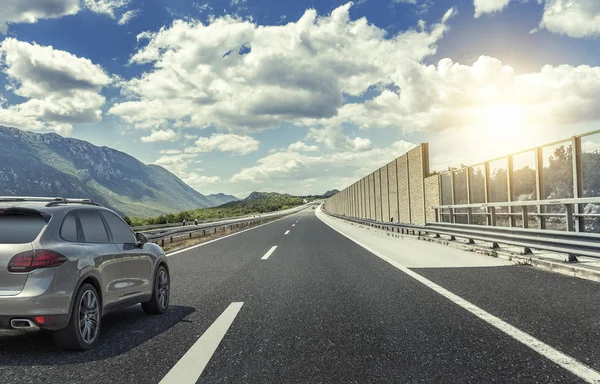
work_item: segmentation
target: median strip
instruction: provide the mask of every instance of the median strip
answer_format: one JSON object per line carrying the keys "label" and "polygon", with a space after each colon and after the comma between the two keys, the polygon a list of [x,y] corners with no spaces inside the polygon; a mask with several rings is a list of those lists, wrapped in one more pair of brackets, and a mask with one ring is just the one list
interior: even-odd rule
{"label": "median strip", "polygon": [[274,252],[277,248],[277,246],[272,246],[269,251],[260,259],[262,260],[267,260]]}
{"label": "median strip", "polygon": [[213,323],[198,340],[182,357],[160,382],[160,384],[188,384],[196,383],[230,327],[244,304],[243,302],[233,302],[228,307]]}

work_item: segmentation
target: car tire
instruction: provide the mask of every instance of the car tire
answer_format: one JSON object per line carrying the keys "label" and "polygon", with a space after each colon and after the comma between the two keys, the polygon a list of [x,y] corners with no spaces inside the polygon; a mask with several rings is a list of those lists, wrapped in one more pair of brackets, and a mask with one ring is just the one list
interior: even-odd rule
{"label": "car tire", "polygon": [[142,309],[148,314],[154,315],[159,314],[163,314],[168,310],[170,295],[170,277],[168,271],[164,265],[160,265],[157,269],[155,275],[152,297],[148,302],[142,303]]}
{"label": "car tire", "polygon": [[71,350],[87,350],[92,348],[97,343],[100,332],[102,315],[101,310],[101,302],[97,291],[91,284],[83,284],[78,291],[74,301],[69,323],[66,328],[54,332],[55,341],[60,348]]}

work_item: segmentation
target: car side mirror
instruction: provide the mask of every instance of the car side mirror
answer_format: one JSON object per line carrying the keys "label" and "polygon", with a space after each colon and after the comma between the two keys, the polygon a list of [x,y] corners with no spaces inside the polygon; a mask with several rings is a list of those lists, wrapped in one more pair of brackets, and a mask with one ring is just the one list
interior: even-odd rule
{"label": "car side mirror", "polygon": [[138,245],[142,245],[148,242],[149,241],[148,237],[144,234],[139,232],[135,233],[135,234]]}

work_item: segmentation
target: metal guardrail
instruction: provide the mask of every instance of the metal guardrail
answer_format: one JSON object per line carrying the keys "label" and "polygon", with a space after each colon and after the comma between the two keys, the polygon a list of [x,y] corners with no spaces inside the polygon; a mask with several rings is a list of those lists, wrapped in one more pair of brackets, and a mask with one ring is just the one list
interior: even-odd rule
{"label": "metal guardrail", "polygon": [[438,237],[449,236],[451,241],[457,238],[464,238],[471,244],[480,241],[491,243],[491,249],[498,249],[500,244],[523,248],[523,254],[531,254],[533,249],[567,254],[569,262],[577,262],[577,256],[585,256],[595,258],[600,258],[600,234],[590,233],[559,231],[519,228],[485,226],[468,224],[444,223],[428,223],[424,226],[420,226],[408,224],[388,223],[371,220],[344,216],[323,211],[331,216],[370,226],[419,236],[423,235],[432,234]]}
{"label": "metal guardrail", "polygon": [[308,203],[301,206],[290,209],[262,215],[259,217],[247,217],[236,220],[230,220],[208,223],[201,225],[190,225],[156,233],[144,233],[151,242],[160,243],[163,247],[167,238],[172,243],[174,240],[186,237],[191,238],[196,234],[202,232],[203,237],[211,232],[216,234],[219,229],[231,229],[248,226],[256,223],[260,223],[294,213],[298,212],[316,203]]}
{"label": "metal guardrail", "polygon": [[[564,218],[565,229],[570,232],[576,231],[580,233],[584,233],[581,229],[585,229],[585,219],[599,218],[600,214],[596,213],[586,212],[585,206],[596,206],[600,211],[600,197],[594,197],[592,198],[576,198],[526,201],[504,202],[493,202],[474,204],[443,205],[433,206],[435,213],[436,223],[457,223],[459,217],[466,217],[466,224],[473,224],[473,216],[486,216],[486,225],[495,227],[497,224],[497,216],[505,216],[510,218],[509,225],[515,227],[514,217],[521,217],[522,228],[529,228],[529,217],[555,217]],[[547,212],[546,207],[552,207],[559,208],[552,212]],[[521,212],[513,212],[511,208],[519,207]],[[504,212],[498,212],[497,208],[509,208]],[[529,207],[535,207],[535,212],[530,211]],[[540,230],[545,231],[544,227]]]}
{"label": "metal guardrail", "polygon": [[[170,228],[175,227],[181,227],[183,222],[173,222],[175,223],[159,224],[139,226],[132,227],[132,230],[137,231],[144,231],[156,229]],[[249,215],[239,215],[241,216],[236,216],[219,218],[202,220],[197,221],[200,224],[210,223],[241,218],[249,218]],[[195,225],[193,220],[192,220],[188,222],[187,221],[187,225]]]}

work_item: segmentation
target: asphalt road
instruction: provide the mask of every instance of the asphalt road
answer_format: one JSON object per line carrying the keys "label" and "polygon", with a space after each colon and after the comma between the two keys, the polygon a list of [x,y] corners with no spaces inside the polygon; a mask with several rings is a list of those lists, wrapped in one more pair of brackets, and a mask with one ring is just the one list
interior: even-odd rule
{"label": "asphalt road", "polygon": [[[324,224],[309,209],[254,229],[171,256],[172,294],[170,311],[164,316],[146,316],[138,305],[105,316],[99,347],[89,352],[60,352],[54,346],[50,334],[38,333],[0,338],[0,383],[80,383],[87,380],[96,383],[158,383],[171,372],[189,377],[201,372],[199,383],[537,383],[576,383],[585,381],[366,250]],[[600,315],[597,309],[599,284],[522,266],[469,268],[417,268],[412,270],[593,369],[600,370]],[[198,364],[181,370],[178,362],[187,360]],[[212,355],[208,346],[215,338],[218,346]],[[223,329],[223,318],[232,313],[231,320]],[[213,336],[220,330],[213,323],[220,325],[224,337]],[[232,303],[243,303],[233,310]]]}

